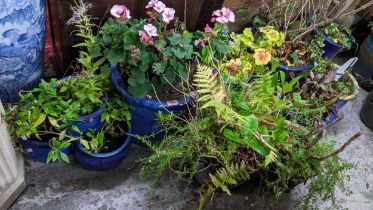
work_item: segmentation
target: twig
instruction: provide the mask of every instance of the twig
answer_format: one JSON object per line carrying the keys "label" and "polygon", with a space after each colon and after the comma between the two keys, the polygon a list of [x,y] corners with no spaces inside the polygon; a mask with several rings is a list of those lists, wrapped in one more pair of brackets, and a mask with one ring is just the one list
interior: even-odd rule
{"label": "twig", "polygon": [[334,156],[340,153],[341,152],[349,145],[355,140],[362,135],[362,133],[360,130],[359,132],[355,134],[346,142],[338,149],[328,154],[321,156],[314,156],[311,158],[322,161],[323,160],[330,158],[332,156]]}
{"label": "twig", "polygon": [[264,140],[261,134],[257,133],[253,133],[254,136],[266,147],[271,150],[275,153],[278,154],[278,150],[270,145],[267,141]]}
{"label": "twig", "polygon": [[343,18],[349,16],[365,9],[372,5],[373,5],[373,1],[370,2],[365,4],[357,9],[351,11],[347,13],[342,14],[333,18],[324,21],[305,28],[296,29],[294,30],[288,31],[288,33],[292,33],[303,32],[294,39],[295,40],[296,40],[305,35],[311,32],[319,27],[326,25],[340,18]]}

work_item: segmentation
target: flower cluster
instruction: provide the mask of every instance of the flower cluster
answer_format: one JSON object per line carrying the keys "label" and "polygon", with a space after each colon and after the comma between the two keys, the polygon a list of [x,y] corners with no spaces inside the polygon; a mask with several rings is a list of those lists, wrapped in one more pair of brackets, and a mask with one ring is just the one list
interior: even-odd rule
{"label": "flower cluster", "polygon": [[162,21],[167,24],[174,19],[175,15],[175,10],[172,8],[168,8],[162,1],[156,0],[152,0],[150,1],[149,1],[146,7],[147,9],[151,8],[155,10],[158,14],[161,14]]}
{"label": "flower cluster", "polygon": [[113,5],[113,6],[110,11],[110,12],[113,17],[120,18],[122,20],[127,20],[131,18],[130,14],[130,10],[124,5]]}
{"label": "flower cluster", "polygon": [[142,28],[145,30],[141,30],[139,31],[140,41],[146,44],[154,45],[154,41],[153,41],[152,37],[154,37],[158,36],[157,32],[157,28],[153,25],[151,24],[147,24]]}
{"label": "flower cluster", "polygon": [[235,22],[235,15],[233,11],[227,8],[223,7],[221,10],[217,10],[213,12],[211,22],[217,22],[221,24],[225,24],[229,22]]}

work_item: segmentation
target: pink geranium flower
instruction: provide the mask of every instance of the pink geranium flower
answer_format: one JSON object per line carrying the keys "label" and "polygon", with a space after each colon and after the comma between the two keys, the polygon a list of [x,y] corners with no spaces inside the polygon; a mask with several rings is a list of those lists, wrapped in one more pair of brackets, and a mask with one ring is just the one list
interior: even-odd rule
{"label": "pink geranium flower", "polygon": [[157,1],[154,6],[153,9],[159,13],[162,13],[166,7],[166,5],[161,1]]}
{"label": "pink geranium flower", "polygon": [[211,21],[213,22],[217,22],[223,24],[225,24],[229,22],[235,22],[235,15],[233,11],[227,8],[223,7],[221,10],[217,10],[213,12]]}
{"label": "pink geranium flower", "polygon": [[163,22],[167,23],[167,24],[174,19],[175,11],[173,8],[165,8],[162,14],[162,18]]}
{"label": "pink geranium flower", "polygon": [[150,0],[147,5],[146,8],[148,9],[149,8],[153,8],[158,1],[159,0]]}
{"label": "pink geranium flower", "polygon": [[124,5],[113,5],[113,6],[110,11],[111,15],[114,17],[115,17],[119,18],[126,8],[126,6]]}
{"label": "pink geranium flower", "polygon": [[143,43],[153,45],[154,43],[154,42],[151,36],[148,35],[147,32],[145,32],[141,30],[139,32],[140,41]]}
{"label": "pink geranium flower", "polygon": [[150,24],[146,24],[148,25],[144,25],[144,29],[147,34],[151,37],[154,37],[158,35],[157,33],[157,29],[154,25]]}
{"label": "pink geranium flower", "polygon": [[110,11],[110,12],[113,17],[120,18],[125,19],[123,20],[129,19],[131,18],[130,14],[130,10],[124,5],[113,5],[113,6]]}

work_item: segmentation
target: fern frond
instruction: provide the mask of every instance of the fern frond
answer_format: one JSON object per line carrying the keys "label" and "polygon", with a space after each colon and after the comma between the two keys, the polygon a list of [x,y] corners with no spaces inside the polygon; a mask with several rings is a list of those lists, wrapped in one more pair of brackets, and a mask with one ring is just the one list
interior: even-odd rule
{"label": "fern frond", "polygon": [[265,167],[269,165],[271,163],[276,161],[277,160],[277,156],[276,153],[271,150],[269,154],[265,156],[265,160],[264,163]]}

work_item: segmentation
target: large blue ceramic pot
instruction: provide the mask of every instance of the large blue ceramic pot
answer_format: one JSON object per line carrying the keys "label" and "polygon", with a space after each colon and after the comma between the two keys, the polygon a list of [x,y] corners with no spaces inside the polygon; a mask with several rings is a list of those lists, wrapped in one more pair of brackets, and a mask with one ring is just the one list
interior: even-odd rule
{"label": "large blue ceramic pot", "polygon": [[79,141],[75,141],[75,146],[74,155],[81,165],[86,168],[91,170],[102,171],[109,170],[114,168],[121,164],[127,155],[130,151],[131,145],[131,128],[128,128],[128,135],[121,145],[113,151],[101,153],[91,153],[87,150],[84,147]]}
{"label": "large blue ceramic pot", "polygon": [[160,112],[167,114],[167,113],[172,112],[176,114],[181,111],[187,109],[188,104],[189,104],[193,101],[193,97],[187,97],[176,100],[160,102],[156,100],[145,97],[146,98],[136,98],[130,95],[127,90],[127,86],[119,71],[117,67],[112,65],[110,68],[111,74],[111,80],[114,87],[125,99],[131,106],[130,110],[131,114],[131,127],[133,135],[148,136],[152,135],[154,142],[162,140],[165,134],[166,133],[162,133],[163,127],[158,124],[157,119],[157,113]]}
{"label": "large blue ceramic pot", "polygon": [[6,103],[15,102],[18,98],[18,91],[31,89],[37,86],[43,74],[43,65],[45,37],[45,0],[0,0],[0,99]]}

